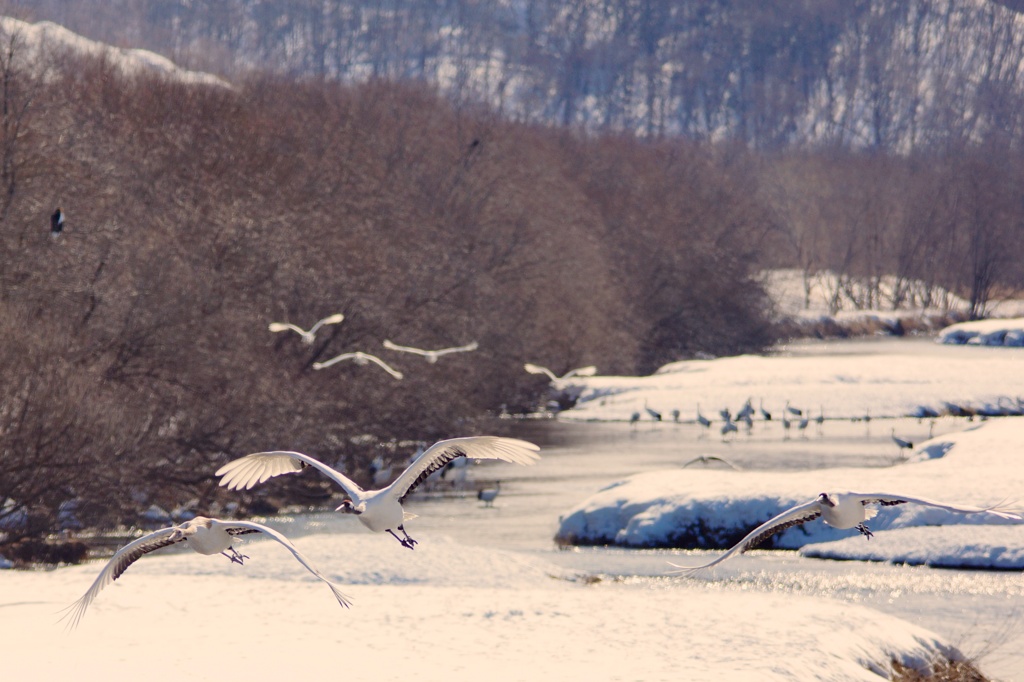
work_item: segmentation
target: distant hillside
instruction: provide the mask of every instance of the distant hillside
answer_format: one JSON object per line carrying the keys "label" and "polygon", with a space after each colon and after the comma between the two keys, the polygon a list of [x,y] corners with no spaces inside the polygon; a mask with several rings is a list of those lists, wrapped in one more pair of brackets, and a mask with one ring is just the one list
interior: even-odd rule
{"label": "distant hillside", "polygon": [[280,73],[361,81],[376,77],[419,80],[438,85],[457,100],[483,101],[511,118],[655,135],[684,135],[707,140],[736,140],[763,148],[809,143],[908,151],[996,137],[1002,143],[1019,143],[1024,135],[1021,66],[1024,61],[1024,18],[1019,1],[957,0],[695,0],[676,2],[621,0],[508,0],[504,2],[397,0],[327,0],[320,2],[225,0],[211,4],[149,0],[14,0],[7,5],[114,44],[141,46],[206,69],[235,74],[255,67]]}
{"label": "distant hillside", "polygon": [[0,17],[0,31],[3,35],[14,37],[33,53],[31,59],[38,61],[42,51],[56,51],[65,50],[76,56],[103,57],[127,74],[146,73],[158,74],[184,83],[228,86],[227,81],[213,74],[191,71],[180,67],[167,58],[148,50],[117,48],[107,44],[85,38],[57,24],[46,21],[33,24],[8,17]]}

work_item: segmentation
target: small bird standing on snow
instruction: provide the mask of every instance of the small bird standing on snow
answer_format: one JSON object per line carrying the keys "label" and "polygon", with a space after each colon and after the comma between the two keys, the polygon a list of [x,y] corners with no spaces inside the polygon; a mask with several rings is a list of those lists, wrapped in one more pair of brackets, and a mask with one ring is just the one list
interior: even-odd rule
{"label": "small bird standing on snow", "polygon": [[51,237],[56,238],[61,234],[64,228],[65,216],[60,206],[58,206],[55,211],[50,217],[50,233]]}
{"label": "small bird standing on snow", "polygon": [[842,493],[822,493],[812,501],[790,508],[757,527],[737,544],[715,560],[703,565],[691,567],[672,565],[689,573],[714,566],[734,555],[746,552],[775,534],[794,526],[812,521],[820,517],[827,524],[838,529],[857,528],[867,539],[874,535],[864,522],[877,514],[877,509],[868,505],[890,506],[908,503],[920,504],[958,513],[988,513],[1005,519],[1022,521],[1019,510],[998,505],[985,508],[961,505],[953,505],[920,498],[884,493],[868,493],[846,492]]}
{"label": "small bird standing on snow", "polygon": [[315,323],[311,329],[307,331],[291,323],[285,323],[273,322],[269,324],[268,330],[275,333],[290,330],[299,334],[303,343],[307,345],[312,345],[315,340],[315,333],[323,326],[337,324],[344,320],[344,315],[339,313],[324,318]]}
{"label": "small bird standing on snow", "polygon": [[[416,517],[404,511],[402,504],[409,494],[433,473],[457,458],[494,459],[522,465],[531,465],[539,460],[538,446],[522,440],[489,436],[480,436],[444,440],[436,443],[425,451],[389,485],[379,490],[365,490],[346,476],[323,463],[302,453],[285,451],[255,453],[232,461],[220,468],[215,475],[222,477],[219,484],[233,490],[248,489],[274,476],[298,472],[310,465],[339,485],[350,496],[335,510],[357,515],[361,523],[374,532],[389,532],[404,546],[413,550],[416,543],[404,529],[404,521]],[[404,537],[399,537],[394,530],[400,531]]]}
{"label": "small bird standing on snow", "polygon": [[161,529],[137,539],[118,550],[108,562],[85,594],[67,609],[68,627],[75,628],[90,604],[105,586],[118,578],[131,564],[144,555],[166,546],[184,542],[197,553],[205,555],[222,554],[240,566],[247,557],[232,547],[236,535],[255,533],[266,534],[287,548],[303,566],[319,579],[327,584],[340,604],[345,607],[351,606],[348,598],[301,553],[285,536],[264,525],[246,521],[225,521],[198,516],[180,525]]}
{"label": "small bird standing on snow", "polygon": [[477,499],[483,501],[485,507],[493,507],[494,501],[500,492],[501,481],[497,481],[494,488],[485,488],[478,491],[477,495]]}

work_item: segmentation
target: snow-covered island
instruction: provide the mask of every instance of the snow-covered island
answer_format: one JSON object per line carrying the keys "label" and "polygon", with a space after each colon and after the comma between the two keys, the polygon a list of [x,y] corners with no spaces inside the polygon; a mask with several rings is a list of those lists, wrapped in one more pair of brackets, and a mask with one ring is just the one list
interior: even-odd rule
{"label": "snow-covered island", "polygon": [[[1017,500],[1024,489],[1024,469],[1020,465],[1024,435],[1024,419],[991,420],[963,432],[941,436],[923,444],[908,462],[889,468],[843,468],[802,471],[754,471],[678,469],[646,472],[611,484],[565,513],[556,538],[560,543],[655,547],[722,549],[732,546],[753,528],[789,508],[813,499],[818,493],[849,490],[872,493],[891,493],[985,507]],[[791,527],[772,537],[765,546],[794,549],[816,542],[804,555],[837,558],[903,561],[939,566],[1024,569],[1024,526],[987,514],[958,514],[920,505],[908,504],[883,509],[868,525],[882,539],[890,530],[926,527],[913,536],[923,544],[911,545],[905,535],[902,542],[865,541],[855,529],[837,530],[819,521]],[[984,531],[944,536],[948,525],[984,525]],[[850,537],[840,551],[828,553],[823,543]]]}
{"label": "snow-covered island", "polygon": [[992,346],[1024,347],[1024,317],[1016,318],[997,318],[964,322],[951,325],[941,330],[936,340],[940,343],[949,344],[962,344]]}

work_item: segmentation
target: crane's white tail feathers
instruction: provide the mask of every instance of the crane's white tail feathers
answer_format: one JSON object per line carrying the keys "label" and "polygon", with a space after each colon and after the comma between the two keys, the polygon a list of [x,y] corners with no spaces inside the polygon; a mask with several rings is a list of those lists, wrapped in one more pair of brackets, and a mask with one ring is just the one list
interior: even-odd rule
{"label": "crane's white tail feathers", "polygon": [[232,490],[251,489],[256,485],[277,476],[301,471],[305,466],[301,461],[293,458],[286,453],[269,452],[252,454],[232,461],[219,468],[214,474],[221,477],[220,485]]}

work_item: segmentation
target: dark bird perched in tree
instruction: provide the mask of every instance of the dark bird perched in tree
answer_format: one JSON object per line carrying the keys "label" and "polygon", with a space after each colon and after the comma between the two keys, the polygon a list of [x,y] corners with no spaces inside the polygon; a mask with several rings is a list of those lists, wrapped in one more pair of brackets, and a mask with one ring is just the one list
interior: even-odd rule
{"label": "dark bird perched in tree", "polygon": [[50,233],[52,237],[56,238],[62,233],[64,226],[65,216],[61,208],[58,206],[55,211],[50,217],[50,222],[51,228]]}

